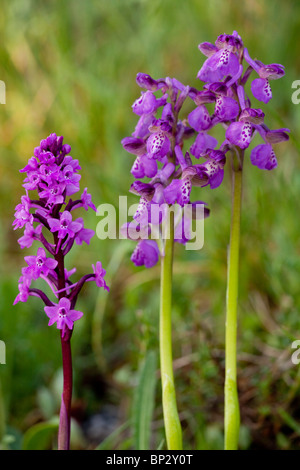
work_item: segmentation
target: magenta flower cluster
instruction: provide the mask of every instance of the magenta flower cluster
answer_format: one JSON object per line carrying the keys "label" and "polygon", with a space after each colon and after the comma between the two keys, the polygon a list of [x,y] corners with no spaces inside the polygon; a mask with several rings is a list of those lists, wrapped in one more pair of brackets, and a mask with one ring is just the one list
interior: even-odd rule
{"label": "magenta flower cluster", "polygon": [[[40,146],[34,149],[34,155],[29,160],[27,165],[19,171],[26,174],[23,185],[26,194],[21,197],[21,203],[16,206],[13,225],[14,229],[24,228],[24,234],[17,240],[22,249],[31,247],[34,242],[39,242],[41,246],[37,250],[36,255],[25,256],[26,265],[22,270],[22,275],[19,280],[19,292],[14,302],[26,302],[29,296],[37,296],[41,298],[45,305],[44,311],[49,318],[49,326],[56,322],[57,328],[61,330],[62,337],[67,337],[73,329],[74,322],[82,317],[83,313],[75,309],[77,297],[86,281],[95,281],[98,286],[109,290],[104,279],[105,273],[101,263],[97,261],[96,266],[92,265],[93,272],[84,276],[77,283],[70,280],[77,268],[68,271],[65,267],[65,257],[70,251],[74,244],[80,245],[84,242],[88,245],[95,232],[85,227],[82,217],[74,218],[74,210],[80,208],[97,210],[86,187],[80,197],[74,198],[69,197],[80,191],[79,183],[81,176],[78,172],[81,168],[78,161],[70,155],[71,147],[63,142],[63,137],[53,133],[40,142]],[[32,282],[39,279],[43,279],[51,289],[57,302],[52,302],[44,290],[32,287]],[[34,200],[28,193],[34,192],[38,195]]]}
{"label": "magenta flower cluster", "polygon": [[[148,239],[140,239],[134,251],[131,259],[138,266],[151,267],[156,264],[161,253],[156,240],[150,239],[154,224],[150,216],[152,205],[175,204],[183,207],[187,204],[205,204],[201,201],[190,202],[192,186],[208,186],[212,189],[219,187],[223,180],[227,152],[237,154],[238,159],[250,145],[255,135],[260,135],[263,142],[252,149],[250,156],[251,163],[261,169],[270,170],[277,167],[277,159],[272,145],[288,140],[288,128],[270,130],[265,123],[265,115],[262,109],[252,108],[250,99],[246,91],[246,85],[252,74],[257,74],[250,86],[253,97],[266,104],[272,97],[270,81],[284,76],[284,66],[274,63],[266,65],[251,58],[238,33],[234,31],[232,35],[223,34],[219,36],[214,44],[206,42],[199,45],[199,49],[207,58],[198,73],[197,78],[204,83],[201,90],[184,85],[174,78],[154,79],[145,73],[138,73],[136,79],[138,85],[145,90],[133,104],[132,109],[139,119],[132,135],[122,140],[123,148],[136,157],[130,173],[136,178],[132,185],[130,191],[140,196],[140,202],[134,218],[135,226],[148,235]],[[185,99],[191,100],[193,108],[185,119],[178,117]],[[217,139],[208,133],[216,126],[221,126],[225,131],[224,139],[219,145]],[[187,150],[183,152],[184,143],[190,139],[194,139]],[[185,243],[189,237],[177,238],[175,229],[175,241]],[[130,223],[124,229],[130,239]],[[205,217],[210,212],[206,208]]]}

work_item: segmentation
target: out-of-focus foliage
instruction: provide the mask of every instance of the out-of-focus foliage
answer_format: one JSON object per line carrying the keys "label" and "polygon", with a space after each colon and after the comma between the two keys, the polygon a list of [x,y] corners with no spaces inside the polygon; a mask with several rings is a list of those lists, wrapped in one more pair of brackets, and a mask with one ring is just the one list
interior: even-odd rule
{"label": "out-of-focus foliage", "polygon": [[[119,195],[128,195],[130,204],[138,201],[127,191],[133,179],[129,172],[134,159],[123,150],[119,140],[132,133],[137,120],[130,106],[141,93],[134,80],[138,72],[150,73],[154,78],[173,76],[186,84],[201,87],[195,77],[204,59],[196,46],[201,42],[215,40],[218,35],[238,30],[252,55],[265,63],[277,62],[286,66],[286,77],[272,83],[273,99],[265,108],[269,128],[287,127],[291,129],[291,140],[277,147],[279,167],[271,173],[254,168],[246,157],[243,202],[239,312],[238,370],[242,425],[240,445],[242,449],[300,449],[300,367],[291,362],[291,342],[300,336],[300,310],[299,277],[300,273],[299,216],[300,182],[299,145],[300,107],[291,102],[293,80],[300,79],[299,49],[300,3],[293,1],[155,0],[65,1],[3,0],[1,4],[0,79],[6,83],[6,105],[0,105],[0,190],[1,228],[0,338],[6,342],[6,365],[0,365],[1,397],[2,448],[22,448],[23,435],[33,426],[50,420],[58,414],[61,385],[61,358],[57,329],[47,327],[47,319],[38,298],[13,306],[24,255],[16,242],[22,231],[13,232],[11,226],[15,206],[24,192],[21,185],[23,179],[19,172],[41,140],[52,132],[63,135],[72,148],[72,156],[80,159],[82,170],[81,188],[88,186],[96,205],[107,202],[118,207]],[[136,269],[129,260],[134,244],[123,240],[99,240],[95,238],[89,247],[76,247],[70,255],[68,269],[77,266],[78,276],[99,258],[107,270],[112,293],[98,293],[94,284],[86,287],[80,302],[85,315],[75,328],[73,343],[75,384],[72,416],[75,423],[72,447],[92,449],[102,442],[119,449],[134,448],[133,427],[125,425],[130,419],[139,370],[147,351],[157,350],[158,341],[159,269]],[[216,190],[195,188],[195,198],[207,201],[212,214],[205,222],[205,247],[197,253],[177,246],[174,267],[174,363],[179,409],[183,427],[185,449],[219,449],[223,444],[224,323],[226,280],[226,257],[230,219],[230,175],[227,167],[224,184]],[[160,390],[157,385],[151,437],[151,448],[164,447]],[[87,227],[95,229],[98,221],[94,213],[83,213]]]}

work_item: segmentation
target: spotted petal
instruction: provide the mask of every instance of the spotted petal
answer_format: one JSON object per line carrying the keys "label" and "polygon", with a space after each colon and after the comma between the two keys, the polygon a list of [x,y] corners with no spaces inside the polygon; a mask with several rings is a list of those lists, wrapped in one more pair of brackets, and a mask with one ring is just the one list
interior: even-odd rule
{"label": "spotted petal", "polygon": [[252,135],[252,127],[251,123],[247,122],[235,122],[231,123],[226,132],[226,138],[233,144],[243,149],[247,148],[250,144]]}
{"label": "spotted petal", "polygon": [[265,102],[263,103],[268,103],[272,97],[272,92],[268,79],[258,78],[252,81],[251,86],[251,90],[253,94],[254,97],[260,101]]}

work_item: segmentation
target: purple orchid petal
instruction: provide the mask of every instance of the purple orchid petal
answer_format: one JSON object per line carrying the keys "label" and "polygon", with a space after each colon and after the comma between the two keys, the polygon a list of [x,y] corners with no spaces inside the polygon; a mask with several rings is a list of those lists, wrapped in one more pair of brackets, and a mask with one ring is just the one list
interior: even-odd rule
{"label": "purple orchid petal", "polygon": [[208,42],[204,42],[200,44],[199,43],[198,48],[202,54],[208,57],[212,56],[213,55],[217,52],[218,52],[218,47],[217,47],[213,44]]}
{"label": "purple orchid petal", "polygon": [[250,144],[252,135],[252,127],[251,123],[247,122],[232,122],[226,131],[226,137],[232,144],[236,145],[242,149],[243,149],[247,148]]}
{"label": "purple orchid petal", "polygon": [[217,146],[218,142],[217,139],[203,132],[199,132],[197,136],[195,141],[192,145],[190,149],[191,154],[196,158],[199,159],[201,155],[201,154],[205,153],[207,149],[213,149]]}
{"label": "purple orchid petal", "polygon": [[158,82],[151,77],[150,75],[143,73],[138,73],[136,77],[136,81],[138,85],[142,88],[146,88],[148,90],[152,91],[156,91],[158,88]]}
{"label": "purple orchid petal", "polygon": [[191,127],[198,132],[205,130],[207,130],[211,125],[211,119],[209,114],[205,106],[201,105],[202,106],[197,106],[188,116],[188,121]]}
{"label": "purple orchid petal", "polygon": [[270,130],[266,131],[265,136],[266,143],[267,142],[271,144],[274,144],[289,140],[289,135],[286,133],[290,132],[290,130],[286,128],[282,128],[284,129]]}
{"label": "purple orchid petal", "polygon": [[260,101],[265,102],[263,103],[268,103],[272,97],[272,92],[268,79],[258,78],[252,81],[251,86],[251,90],[254,97]]}
{"label": "purple orchid petal", "polygon": [[205,82],[218,82],[222,80],[224,76],[232,76],[236,75],[239,71],[239,60],[237,56],[232,52],[228,49],[221,49],[207,59],[198,73],[197,78]]}
{"label": "purple orchid petal", "polygon": [[181,186],[181,180],[176,180],[175,178],[164,190],[164,194],[165,200],[167,203],[168,204],[173,204],[176,202]]}
{"label": "purple orchid petal", "polygon": [[229,121],[235,119],[238,115],[240,110],[238,102],[234,99],[229,97],[221,96],[217,98],[214,112],[219,121],[223,122],[224,121]]}
{"label": "purple orchid petal", "polygon": [[241,113],[239,119],[239,121],[246,121],[250,122],[254,124],[258,124],[258,125],[263,123],[265,114],[264,113],[261,109],[257,109],[245,108]]}
{"label": "purple orchid petal", "polygon": [[125,137],[121,142],[125,150],[129,151],[128,152],[139,156],[144,154],[146,150],[146,145],[143,139],[139,138],[131,137]]}
{"label": "purple orchid petal", "polygon": [[260,169],[269,170],[271,170],[277,167],[277,161],[276,156],[270,144],[260,144],[253,149],[250,156],[251,162],[252,164],[256,166]]}
{"label": "purple orchid petal", "polygon": [[165,156],[170,152],[171,148],[171,144],[169,139],[165,133],[163,132],[156,132],[158,133],[154,133],[148,138],[147,143],[147,150],[149,157],[157,159],[161,158]]}
{"label": "purple orchid petal", "polygon": [[143,266],[143,265],[147,268],[151,268],[158,262],[159,258],[159,250],[157,244],[154,240],[141,240],[137,245],[131,257],[132,262],[137,266]]}

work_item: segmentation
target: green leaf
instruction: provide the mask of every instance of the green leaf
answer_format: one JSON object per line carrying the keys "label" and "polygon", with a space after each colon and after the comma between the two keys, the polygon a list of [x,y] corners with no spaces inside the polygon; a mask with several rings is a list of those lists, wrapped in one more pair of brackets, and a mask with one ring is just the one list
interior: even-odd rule
{"label": "green leaf", "polygon": [[129,424],[128,422],[125,422],[115,430],[100,443],[95,449],[96,450],[110,450],[114,447],[115,443],[124,430],[126,430]]}
{"label": "green leaf", "polygon": [[23,438],[23,442],[22,449],[25,450],[47,450],[55,433],[57,433],[59,425],[59,418],[54,419],[47,422],[39,423],[33,426],[26,431]]}
{"label": "green leaf", "polygon": [[151,429],[151,424],[155,398],[155,389],[157,380],[156,376],[157,356],[154,351],[147,352],[147,354],[139,374],[138,384],[134,394],[133,411],[133,417],[132,415],[134,441],[136,450],[149,450]]}

